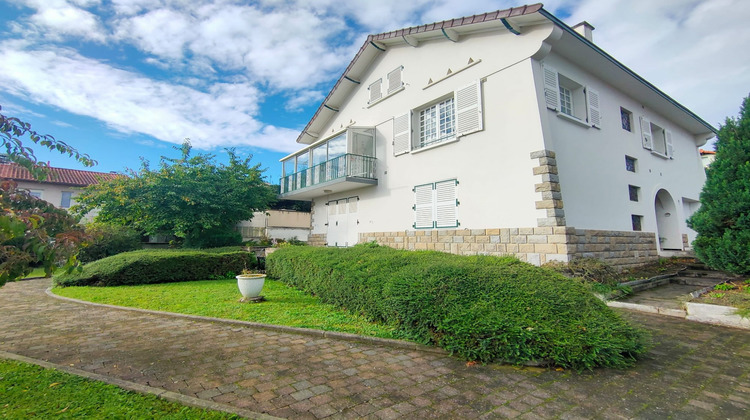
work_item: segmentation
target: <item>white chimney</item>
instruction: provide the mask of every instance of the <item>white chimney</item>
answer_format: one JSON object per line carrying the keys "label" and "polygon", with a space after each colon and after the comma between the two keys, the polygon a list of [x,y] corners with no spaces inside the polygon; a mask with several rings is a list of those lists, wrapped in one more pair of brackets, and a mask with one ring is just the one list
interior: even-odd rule
{"label": "white chimney", "polygon": [[593,43],[593,38],[592,33],[595,28],[589,23],[584,21],[576,25],[572,28],[581,35],[588,41]]}

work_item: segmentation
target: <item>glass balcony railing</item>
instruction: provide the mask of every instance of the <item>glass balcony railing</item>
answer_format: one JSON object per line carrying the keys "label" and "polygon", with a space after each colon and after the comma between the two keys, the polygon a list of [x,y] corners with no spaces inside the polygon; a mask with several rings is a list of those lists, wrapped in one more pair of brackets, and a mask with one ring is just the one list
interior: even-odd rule
{"label": "glass balcony railing", "polygon": [[281,194],[299,190],[342,178],[354,178],[375,179],[375,167],[376,157],[371,157],[352,154],[345,154],[301,171],[282,177],[280,182],[281,188]]}

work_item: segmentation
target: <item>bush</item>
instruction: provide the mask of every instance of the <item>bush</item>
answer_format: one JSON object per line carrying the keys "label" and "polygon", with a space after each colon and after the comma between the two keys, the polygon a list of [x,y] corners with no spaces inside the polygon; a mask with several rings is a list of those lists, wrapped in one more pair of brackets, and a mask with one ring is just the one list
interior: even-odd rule
{"label": "bush", "polygon": [[142,248],[141,237],[140,233],[131,228],[120,226],[96,223],[86,225],[86,232],[89,238],[85,240],[79,252],[78,258],[80,262],[86,263],[124,252],[137,250]]}
{"label": "bush", "polygon": [[750,97],[745,97],[738,118],[727,118],[725,124],[720,128],[716,145],[716,157],[707,170],[707,178],[700,196],[701,206],[687,221],[688,225],[698,233],[693,245],[698,258],[712,268],[739,274],[750,274],[750,196]]}
{"label": "bush", "polygon": [[544,361],[560,366],[586,370],[598,366],[629,367],[645,349],[645,334],[621,319],[582,285],[550,270],[532,266],[511,257],[459,256],[436,252],[412,252],[368,245],[344,249],[301,247],[285,247],[267,257],[267,274],[318,296],[324,301],[363,315],[373,320],[395,325],[405,336],[426,344],[435,344],[465,359],[485,362],[497,360],[520,364],[532,361]]}
{"label": "bush", "polygon": [[61,274],[54,277],[55,284],[61,286],[114,286],[189,281],[221,278],[229,272],[239,273],[246,268],[251,269],[256,267],[256,259],[253,253],[249,253],[235,247],[204,250],[142,250],[123,253],[95,261],[84,266],[82,271],[69,274]]}

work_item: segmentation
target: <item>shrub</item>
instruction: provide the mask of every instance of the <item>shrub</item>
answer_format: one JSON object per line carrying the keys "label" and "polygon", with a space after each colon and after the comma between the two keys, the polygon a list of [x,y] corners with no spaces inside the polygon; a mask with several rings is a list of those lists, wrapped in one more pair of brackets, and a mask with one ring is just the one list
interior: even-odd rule
{"label": "shrub", "polygon": [[88,238],[83,244],[79,252],[78,258],[80,262],[86,263],[124,252],[137,250],[142,248],[141,238],[141,234],[135,230],[131,228],[120,226],[97,223],[86,225],[86,231]]}
{"label": "shrub", "polygon": [[202,280],[220,278],[230,272],[240,273],[245,268],[251,269],[256,267],[255,255],[235,247],[204,250],[142,250],[123,253],[95,261],[84,266],[82,271],[68,274],[62,274],[54,277],[55,284],[62,286],[114,286]]}
{"label": "shrub", "polygon": [[700,196],[701,206],[687,221],[688,225],[698,233],[693,245],[698,258],[712,268],[739,274],[750,274],[750,196],[750,96],[744,99],[738,118],[727,118],[725,124],[719,130],[716,145],[716,157],[707,170],[706,174],[707,178]]}
{"label": "shrub", "polygon": [[547,361],[559,366],[585,370],[597,366],[628,367],[645,351],[645,334],[621,319],[582,285],[550,270],[532,266],[511,257],[459,256],[444,253],[403,251],[369,245],[343,249],[300,247],[285,247],[267,257],[267,274],[318,296],[324,301],[363,315],[373,320],[395,325],[403,335],[420,342],[439,346],[466,359],[485,362],[497,360],[520,364],[531,361]]}

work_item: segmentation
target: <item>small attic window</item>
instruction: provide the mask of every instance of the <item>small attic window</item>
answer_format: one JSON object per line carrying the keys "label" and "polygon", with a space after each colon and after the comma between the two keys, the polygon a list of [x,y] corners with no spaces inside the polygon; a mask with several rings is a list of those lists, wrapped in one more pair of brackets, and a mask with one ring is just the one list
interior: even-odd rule
{"label": "small attic window", "polygon": [[388,94],[393,93],[402,88],[404,85],[402,78],[403,66],[399,66],[399,67],[395,69],[387,74],[388,86],[388,91],[387,89]]}
{"label": "small attic window", "polygon": [[382,78],[372,83],[368,88],[369,92],[369,99],[368,103],[370,104],[375,102],[381,99],[383,95],[382,94]]}

